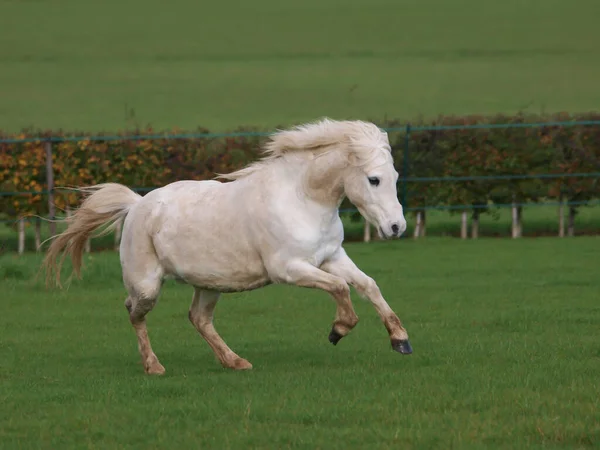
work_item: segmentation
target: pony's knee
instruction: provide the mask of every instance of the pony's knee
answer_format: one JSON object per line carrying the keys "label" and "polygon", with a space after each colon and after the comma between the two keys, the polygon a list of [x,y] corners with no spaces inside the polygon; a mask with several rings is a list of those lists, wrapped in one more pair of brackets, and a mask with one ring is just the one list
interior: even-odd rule
{"label": "pony's knee", "polygon": [[381,293],[378,286],[374,279],[368,276],[365,281],[362,285],[355,287],[359,288],[357,290],[362,297],[372,298]]}

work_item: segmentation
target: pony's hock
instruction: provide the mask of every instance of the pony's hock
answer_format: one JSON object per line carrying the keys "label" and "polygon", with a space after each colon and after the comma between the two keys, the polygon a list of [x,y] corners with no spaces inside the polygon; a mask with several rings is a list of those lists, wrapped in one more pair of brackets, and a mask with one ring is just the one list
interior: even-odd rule
{"label": "pony's hock", "polygon": [[371,122],[324,120],[275,133],[266,145],[264,158],[236,172],[219,176],[232,182],[181,180],[151,191],[143,197],[122,184],[108,183],[79,189],[88,195],[75,214],[66,219],[68,228],[53,240],[44,262],[50,279],[53,270],[59,283],[62,251],[71,256],[75,273],[79,274],[85,244],[95,230],[106,225],[105,234],[122,222],[122,237],[119,249],[123,280],[128,293],[125,303],[134,329],[146,374],[163,374],[164,370],[150,344],[145,316],[155,307],[165,278],[170,277],[195,287],[188,318],[223,366],[236,370],[251,369],[251,363],[237,355],[222,339],[213,324],[214,309],[222,293],[254,290],[274,282],[319,289],[329,293],[336,305],[334,327],[328,338],[334,345],[355,327],[358,321],[350,296],[350,286],[371,302],[386,327],[394,349],[406,355],[411,352],[408,336],[399,319],[384,298],[376,282],[357,267],[343,249],[343,226],[337,208],[346,196],[386,239],[398,238],[407,227],[396,189],[398,174],[395,168],[387,135]]}

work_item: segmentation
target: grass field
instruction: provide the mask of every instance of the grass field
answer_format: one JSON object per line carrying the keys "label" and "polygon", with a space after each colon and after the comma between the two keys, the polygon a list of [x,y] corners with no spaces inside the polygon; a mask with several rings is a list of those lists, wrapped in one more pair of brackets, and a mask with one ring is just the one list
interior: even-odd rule
{"label": "grass field", "polygon": [[186,319],[192,289],[168,282],[157,307],[149,317],[149,332],[156,352],[168,371],[163,378],[149,378],[142,373],[133,332],[127,320],[117,254],[110,252],[88,255],[83,280],[74,282],[68,290],[48,292],[33,279],[41,257],[0,255],[0,289],[3,307],[0,316],[0,445],[3,449],[22,448],[304,448],[309,449],[432,448],[580,449],[600,446],[600,417],[598,327],[600,315],[597,263],[600,241],[596,236],[572,239],[541,239],[460,241],[446,238],[346,246],[349,253],[365,271],[377,279],[383,292],[408,329],[416,353],[407,358],[391,351],[386,332],[371,306],[355,298],[355,306],[361,320],[356,329],[335,348],[326,340],[335,307],[324,293],[287,286],[273,286],[257,291],[226,296],[217,308],[216,326],[231,347],[254,364],[252,372],[236,373],[220,369],[211,352]]}
{"label": "grass field", "polygon": [[144,0],[106,0],[102,2],[7,0],[0,2],[0,130],[16,131],[24,126],[87,131],[114,130],[149,124],[161,129],[178,126],[190,130],[203,125],[217,132],[241,125],[278,126],[322,117],[380,119],[386,116],[404,120],[445,114],[560,111],[576,112],[597,109],[600,99],[597,81],[600,77],[600,3],[595,0],[531,0],[527,1],[427,0],[416,2],[384,0],[308,0],[296,3],[272,0],[203,2]]}

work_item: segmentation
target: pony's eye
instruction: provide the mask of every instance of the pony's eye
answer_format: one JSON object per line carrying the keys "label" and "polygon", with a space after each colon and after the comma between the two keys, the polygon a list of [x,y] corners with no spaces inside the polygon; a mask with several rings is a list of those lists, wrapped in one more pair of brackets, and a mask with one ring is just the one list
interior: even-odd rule
{"label": "pony's eye", "polygon": [[380,182],[379,178],[375,177],[369,177],[368,179],[370,184],[373,186],[378,186]]}

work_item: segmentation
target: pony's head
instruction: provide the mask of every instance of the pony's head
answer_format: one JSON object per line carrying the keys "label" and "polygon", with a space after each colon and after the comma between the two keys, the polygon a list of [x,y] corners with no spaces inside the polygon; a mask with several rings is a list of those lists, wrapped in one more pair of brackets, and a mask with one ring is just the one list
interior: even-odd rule
{"label": "pony's head", "polygon": [[397,198],[396,183],[399,176],[394,167],[388,135],[372,123],[360,121],[339,121],[324,119],[317,122],[298,126],[290,130],[283,130],[271,136],[264,149],[266,156],[261,160],[233,173],[220,175],[220,178],[232,180],[243,178],[260,171],[277,161],[283,160],[295,164],[309,161],[315,188],[321,191],[326,191],[332,204],[345,194],[367,220],[376,226],[380,235],[385,238],[399,237],[406,230],[406,221],[403,214],[403,209]]}
{"label": "pony's head", "polygon": [[387,134],[371,123],[355,122],[357,130],[355,134],[350,135],[350,148],[348,154],[348,165],[343,176],[344,190],[347,197],[354,204],[365,219],[376,226],[380,236],[387,239],[398,237],[406,230],[406,222],[403,212],[403,208],[398,199],[397,192],[398,173],[395,169]]}

